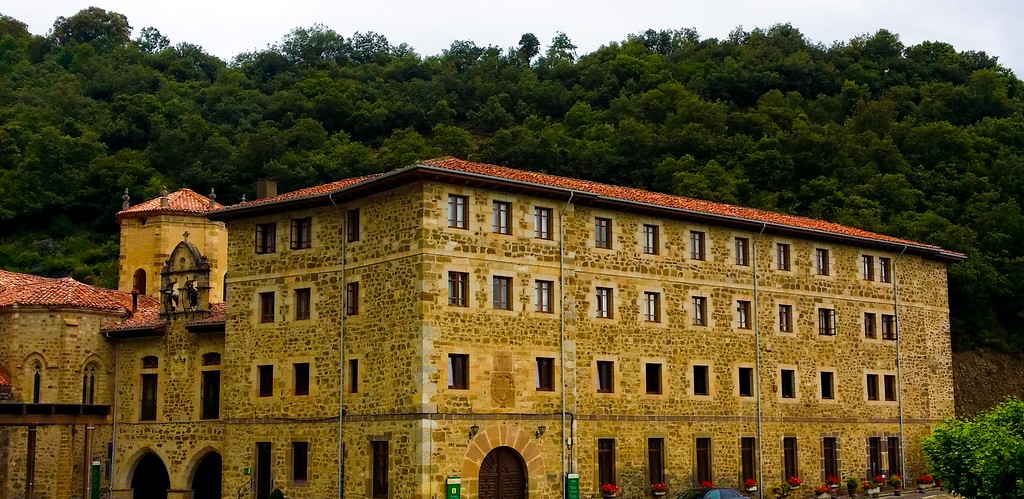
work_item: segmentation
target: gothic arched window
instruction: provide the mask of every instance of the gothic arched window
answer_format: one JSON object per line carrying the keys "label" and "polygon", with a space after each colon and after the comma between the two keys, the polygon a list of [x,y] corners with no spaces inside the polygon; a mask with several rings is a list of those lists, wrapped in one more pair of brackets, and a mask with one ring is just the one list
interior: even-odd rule
{"label": "gothic arched window", "polygon": [[90,405],[95,404],[95,386],[96,368],[95,364],[90,363],[83,371],[82,402],[85,405]]}
{"label": "gothic arched window", "polygon": [[33,390],[32,403],[36,404],[40,403],[41,397],[41,389],[42,365],[38,360],[33,365]]}

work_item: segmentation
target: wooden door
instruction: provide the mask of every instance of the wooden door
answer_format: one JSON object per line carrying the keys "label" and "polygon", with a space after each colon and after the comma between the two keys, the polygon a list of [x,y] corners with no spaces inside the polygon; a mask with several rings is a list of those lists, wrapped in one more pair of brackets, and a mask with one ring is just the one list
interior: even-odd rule
{"label": "wooden door", "polygon": [[527,495],[525,466],[521,457],[514,449],[507,447],[498,447],[488,454],[481,465],[479,477],[479,499],[526,499]]}

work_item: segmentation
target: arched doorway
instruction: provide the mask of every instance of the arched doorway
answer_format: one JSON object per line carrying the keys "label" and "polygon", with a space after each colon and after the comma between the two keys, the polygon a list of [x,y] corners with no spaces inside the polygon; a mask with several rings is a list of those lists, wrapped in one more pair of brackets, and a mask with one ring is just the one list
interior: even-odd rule
{"label": "arched doorway", "polygon": [[212,450],[204,456],[197,465],[192,480],[191,487],[194,492],[193,499],[221,499],[222,471],[222,459],[220,454]]}
{"label": "arched doorway", "polygon": [[138,462],[132,475],[131,486],[133,490],[133,499],[166,499],[170,483],[169,475],[163,462],[157,455],[148,451]]}
{"label": "arched doorway", "polygon": [[480,467],[478,483],[478,499],[525,499],[527,495],[527,482],[525,466],[522,458],[517,451],[509,447],[502,446],[494,449],[486,456]]}

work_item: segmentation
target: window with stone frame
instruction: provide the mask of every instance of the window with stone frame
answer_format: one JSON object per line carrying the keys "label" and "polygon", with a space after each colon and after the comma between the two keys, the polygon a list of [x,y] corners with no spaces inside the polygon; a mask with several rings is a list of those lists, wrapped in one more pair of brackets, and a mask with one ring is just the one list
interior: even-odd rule
{"label": "window with stone frame", "polygon": [[882,472],[881,458],[882,454],[881,449],[882,445],[880,437],[868,437],[868,471],[867,475],[870,477],[879,476]]}
{"label": "window with stone frame", "polygon": [[778,309],[779,311],[779,331],[784,333],[793,332],[793,306],[789,304],[780,304]]}
{"label": "window with stone frame", "polygon": [[820,388],[821,390],[820,395],[823,400],[835,400],[835,374],[831,371],[820,371]]}
{"label": "window with stone frame", "polygon": [[872,401],[879,401],[879,383],[878,374],[868,373],[866,376],[866,388],[867,400]]}
{"label": "window with stone frame", "polygon": [[897,390],[896,375],[883,375],[884,401],[897,401]]}
{"label": "window with stone frame", "polygon": [[790,477],[798,477],[799,475],[797,450],[798,450],[796,437],[783,437],[783,462],[784,480]]}
{"label": "window with stone frame", "polygon": [[864,280],[870,281],[874,281],[874,257],[871,255],[862,255],[862,275]]}
{"label": "window with stone frame", "polygon": [[468,307],[468,273],[462,272],[448,272],[448,304],[451,306],[464,307]]}
{"label": "window with stone frame", "polygon": [[741,266],[749,266],[750,264],[749,255],[750,251],[749,246],[749,239],[742,237],[735,237],[735,264]]}
{"label": "window with stone frame", "polygon": [[295,306],[295,320],[306,320],[310,319],[311,293],[311,288],[299,288],[294,290]]}
{"label": "window with stone frame", "polygon": [[823,468],[825,478],[832,477],[840,477],[839,464],[839,445],[837,437],[822,437],[822,444]]}
{"label": "window with stone frame", "polygon": [[796,371],[792,369],[782,369],[780,373],[781,394],[782,398],[791,399],[796,398],[796,393],[797,389],[796,384]]}
{"label": "window with stone frame", "polygon": [[690,231],[691,260],[706,260],[706,234],[701,231]]}
{"label": "window with stone frame", "polygon": [[156,421],[157,417],[158,373],[145,373],[141,375],[141,396],[140,400],[141,404],[139,421]]}
{"label": "window with stone frame", "polygon": [[349,359],[348,364],[348,377],[349,393],[359,393],[359,359]]}
{"label": "window with stone frame", "polygon": [[537,312],[548,313],[553,313],[553,281],[541,280],[535,280],[535,307]]}
{"label": "window with stone frame", "polygon": [[597,373],[597,393],[614,393],[614,361],[596,361]]}
{"label": "window with stone frame", "polygon": [[740,329],[751,329],[751,301],[739,300],[737,303],[737,327]]}
{"label": "window with stone frame", "polygon": [[754,397],[754,369],[750,367],[738,367],[738,392],[740,397]]}
{"label": "window with stone frame", "polygon": [[612,288],[602,287],[596,287],[596,314],[598,318],[612,318],[613,314],[612,310],[614,305],[613,300],[613,293]]}
{"label": "window with stone frame", "polygon": [[710,373],[709,366],[703,365],[694,365],[692,369],[693,371],[693,394],[697,396],[706,396],[710,395]]}
{"label": "window with stone frame", "polygon": [[828,249],[820,248],[815,248],[816,262],[816,271],[817,275],[826,276],[830,275],[830,253]]}
{"label": "window with stone frame", "polygon": [[881,314],[881,338],[884,340],[896,340],[896,318],[894,315],[886,314]]}
{"label": "window with stone frame", "polygon": [[274,369],[273,365],[260,365],[257,367],[258,397],[269,397],[273,396],[274,388]]}
{"label": "window with stone frame", "polygon": [[647,438],[648,468],[648,483],[652,484],[665,482],[665,444],[663,438]]}
{"label": "window with stone frame", "polygon": [[492,282],[493,308],[503,310],[512,310],[512,278],[505,276],[494,276]]}
{"label": "window with stone frame", "polygon": [[753,437],[741,437],[740,441],[741,469],[741,475],[740,479],[744,481],[748,479],[756,479],[755,470],[756,470],[757,454],[756,439]]}
{"label": "window with stone frame", "polygon": [[616,467],[615,444],[615,439],[611,438],[601,438],[597,440],[598,462],[598,473],[599,485],[608,484],[616,484],[617,480],[615,471]]}
{"label": "window with stone frame", "polygon": [[777,243],[776,248],[776,265],[778,270],[785,271],[791,271],[791,245],[784,243]]}
{"label": "window with stone frame", "polygon": [[712,468],[712,442],[710,437],[698,437],[696,440],[696,478],[698,483],[705,482],[712,482],[714,476]]}
{"label": "window with stone frame", "polygon": [[657,225],[643,224],[642,229],[642,249],[644,254],[657,255],[659,252],[659,228]]}
{"label": "window with stone frame", "polygon": [[[306,396],[310,394],[310,364],[307,362],[301,362],[297,363],[293,363],[293,388],[295,396]],[[272,370],[270,376],[272,379]],[[272,394],[272,386],[270,390]]]}
{"label": "window with stone frame", "polygon": [[707,326],[707,298],[702,296],[694,296],[692,299],[692,323],[696,326]]}
{"label": "window with stone frame", "polygon": [[643,297],[643,301],[644,311],[643,316],[645,322],[660,323],[661,321],[661,314],[660,293],[654,292],[644,292]]}
{"label": "window with stone frame", "polygon": [[256,225],[255,252],[258,254],[267,254],[276,252],[276,223],[265,223]]}
{"label": "window with stone frame", "polygon": [[359,314],[360,304],[359,281],[354,281],[346,284],[346,315],[352,316]]}
{"label": "window with stone frame", "polygon": [[389,466],[389,442],[385,440],[377,440],[371,442],[372,461],[371,493],[371,497],[375,499],[385,499],[389,497],[389,478],[388,474]]}
{"label": "window with stone frame", "polygon": [[201,410],[200,418],[205,420],[216,419],[220,418],[221,373],[219,369],[206,369],[201,371]]}
{"label": "window with stone frame", "polygon": [[900,446],[900,438],[896,436],[889,436],[886,440],[888,467],[888,475],[890,476],[899,474],[900,476],[902,474]]}
{"label": "window with stone frame", "polygon": [[892,274],[891,272],[892,268],[891,259],[886,257],[879,257],[879,282],[888,283],[892,282]]}
{"label": "window with stone frame", "polygon": [[304,217],[306,218],[291,219],[291,232],[290,236],[291,246],[293,250],[307,249],[311,247],[311,233],[312,222],[310,217]]}
{"label": "window with stone frame", "polygon": [[611,247],[611,241],[612,223],[611,219],[599,217],[595,217],[595,247],[599,248],[610,249]]}
{"label": "window with stone frame", "polygon": [[864,315],[864,332],[865,338],[872,339],[876,338],[877,333],[876,330],[876,313],[866,312]]}
{"label": "window with stone frame", "polygon": [[655,394],[663,394],[662,377],[662,364],[658,363],[645,363],[645,377],[646,393],[654,395]]}
{"label": "window with stone frame", "polygon": [[291,478],[293,482],[304,483],[308,480],[309,470],[309,442],[303,441],[293,441],[291,444],[291,453],[292,463]]}
{"label": "window with stone frame", "polygon": [[820,308],[818,311],[818,317],[819,335],[826,336],[834,336],[837,331],[837,321],[836,312],[834,309],[824,308]]}
{"label": "window with stone frame", "polygon": [[360,212],[359,208],[353,208],[348,210],[347,209],[346,224],[346,238],[347,242],[354,242],[359,241],[361,232],[360,221]]}
{"label": "window with stone frame", "polygon": [[448,355],[448,389],[469,389],[469,355],[452,353]]}
{"label": "window with stone frame", "polygon": [[510,202],[496,201],[492,201],[492,232],[499,234],[507,235],[511,235],[512,217],[512,205]]}
{"label": "window with stone frame", "polygon": [[536,375],[537,373],[536,388],[537,391],[554,391],[554,358],[546,357],[536,357]]}
{"label": "window with stone frame", "polygon": [[448,195],[448,224],[449,228],[467,229],[468,225],[468,197],[454,194]]}
{"label": "window with stone frame", "polygon": [[259,293],[260,303],[260,323],[273,323],[275,319],[275,292],[263,292]]}
{"label": "window with stone frame", "polygon": [[82,405],[90,405],[95,404],[96,386],[96,380],[97,368],[95,363],[89,363],[83,370],[82,401]]}
{"label": "window with stone frame", "polygon": [[552,239],[552,209],[543,207],[534,207],[535,238],[548,240]]}

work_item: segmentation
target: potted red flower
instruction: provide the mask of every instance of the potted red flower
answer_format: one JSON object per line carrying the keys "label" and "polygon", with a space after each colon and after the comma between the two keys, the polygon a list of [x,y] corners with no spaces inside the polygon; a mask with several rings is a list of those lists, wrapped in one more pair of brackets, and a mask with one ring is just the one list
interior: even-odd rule
{"label": "potted red flower", "polygon": [[830,489],[834,490],[838,489],[839,485],[841,481],[840,478],[834,476],[830,476],[826,478],[826,484]]}
{"label": "potted red flower", "polygon": [[716,486],[715,485],[712,481],[708,480],[703,480],[698,483],[699,487],[704,488],[713,488]]}
{"label": "potted red flower", "polygon": [[747,492],[757,492],[757,481],[752,478],[748,478],[744,480],[744,486]]}
{"label": "potted red flower", "polygon": [[667,485],[663,482],[658,482],[660,483],[655,483],[651,485],[652,496],[665,496],[667,492]]}
{"label": "potted red flower", "polygon": [[803,480],[798,477],[793,476],[795,477],[790,477],[787,479],[787,483],[791,486],[795,488],[799,487],[803,484]]}
{"label": "potted red flower", "polygon": [[934,480],[932,476],[925,474],[917,477],[915,481],[920,492],[932,487]]}
{"label": "potted red flower", "polygon": [[608,498],[613,498],[617,496],[621,489],[617,485],[609,483],[601,485],[599,489],[603,497]]}
{"label": "potted red flower", "polygon": [[820,485],[815,488],[816,499],[829,499],[831,496],[831,489],[826,485]]}

